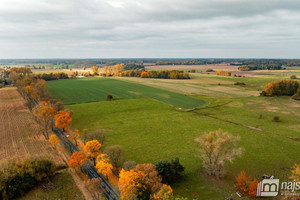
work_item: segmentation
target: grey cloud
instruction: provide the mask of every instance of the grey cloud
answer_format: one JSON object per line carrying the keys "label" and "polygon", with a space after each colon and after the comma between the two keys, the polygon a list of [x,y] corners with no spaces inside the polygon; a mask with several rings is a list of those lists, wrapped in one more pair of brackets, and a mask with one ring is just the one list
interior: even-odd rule
{"label": "grey cloud", "polygon": [[[228,56],[233,57],[297,57],[296,46],[300,44],[299,34],[300,30],[300,1],[292,0],[281,1],[277,0],[177,0],[61,0],[42,0],[1,0],[0,11],[0,45],[5,48],[0,48],[0,58],[13,57],[105,57],[220,57]],[[283,53],[278,49],[272,49],[280,47],[285,48]]]}

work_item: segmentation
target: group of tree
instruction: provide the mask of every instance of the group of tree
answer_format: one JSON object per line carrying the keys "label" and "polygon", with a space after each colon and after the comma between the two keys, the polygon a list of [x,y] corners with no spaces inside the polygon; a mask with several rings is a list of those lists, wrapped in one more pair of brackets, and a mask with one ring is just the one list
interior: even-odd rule
{"label": "group of tree", "polygon": [[299,81],[291,80],[282,80],[278,81],[276,80],[265,85],[264,89],[261,94],[261,96],[293,96],[293,99],[298,100],[300,100],[300,85]]}
{"label": "group of tree", "polygon": [[56,80],[63,79],[67,79],[69,78],[68,74],[67,74],[63,72],[60,72],[56,73],[47,73],[37,74],[33,76],[38,79],[42,79],[46,81]]}
{"label": "group of tree", "polygon": [[0,192],[1,194],[0,199],[14,199],[23,195],[35,186],[40,182],[47,178],[49,178],[53,176],[56,170],[56,167],[54,163],[48,159],[45,158],[41,159],[29,159],[31,158],[21,161],[11,160],[8,165],[0,170]]}
{"label": "group of tree", "polygon": [[190,73],[177,70],[167,70],[149,71],[132,70],[128,70],[120,72],[114,75],[124,77],[135,77],[148,78],[152,78],[169,79],[190,79],[189,74]]}
{"label": "group of tree", "polygon": [[113,185],[118,186],[120,193],[121,199],[142,199],[149,200],[147,199],[160,200],[175,199],[171,187],[165,184],[171,184],[178,180],[181,176],[185,168],[179,163],[179,159],[172,160],[171,162],[167,161],[159,161],[156,165],[149,163],[137,165],[134,161],[125,161],[123,148],[119,145],[109,146],[102,150],[103,146],[101,143],[96,140],[92,140],[85,143],[82,147],[83,151],[77,151],[71,155],[69,162],[69,166],[73,168],[80,169],[83,163],[88,161],[89,158],[93,163],[98,172],[111,182]]}
{"label": "group of tree", "polygon": [[219,70],[215,73],[218,75],[225,76],[231,76],[231,72],[227,71]]}
{"label": "group of tree", "polygon": [[264,65],[266,64],[263,64],[259,65],[241,65],[238,69],[241,71],[246,71],[261,70],[282,70],[282,65],[278,64],[272,64]]}

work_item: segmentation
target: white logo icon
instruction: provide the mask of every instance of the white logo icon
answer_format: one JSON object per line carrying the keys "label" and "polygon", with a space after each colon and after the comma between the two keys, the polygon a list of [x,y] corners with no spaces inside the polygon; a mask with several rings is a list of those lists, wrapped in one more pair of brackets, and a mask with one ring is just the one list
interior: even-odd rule
{"label": "white logo icon", "polygon": [[258,183],[257,190],[257,196],[264,197],[274,197],[278,195],[279,189],[279,179],[265,179]]}

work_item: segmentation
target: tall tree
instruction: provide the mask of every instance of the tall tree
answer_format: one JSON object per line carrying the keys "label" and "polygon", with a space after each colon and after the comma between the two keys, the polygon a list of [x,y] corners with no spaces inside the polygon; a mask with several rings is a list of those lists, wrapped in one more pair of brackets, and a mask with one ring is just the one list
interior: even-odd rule
{"label": "tall tree", "polygon": [[50,118],[54,117],[56,113],[56,110],[47,103],[42,101],[35,108],[34,106],[33,113],[34,115],[43,129],[43,133],[47,140],[48,139],[49,139],[48,131],[49,131],[51,125],[50,120]]}
{"label": "tall tree", "polygon": [[242,154],[243,150],[244,149],[236,147],[237,143],[240,139],[240,137],[234,136],[220,129],[216,131],[204,134],[203,136],[195,139],[196,142],[199,143],[199,148],[200,156],[199,156],[202,160],[203,166],[209,175],[217,178],[221,178],[224,174],[224,166],[227,161],[233,162],[234,158]]}
{"label": "tall tree", "polygon": [[88,141],[85,145],[84,147],[84,151],[87,155],[87,157],[93,160],[94,166],[96,165],[96,161],[97,157],[101,154],[101,149],[102,145],[96,140],[91,140],[93,141]]}
{"label": "tall tree", "polygon": [[69,125],[71,124],[72,120],[71,116],[70,116],[69,112],[63,111],[59,111],[55,116],[55,126],[59,128],[61,128],[65,131],[69,131]]}

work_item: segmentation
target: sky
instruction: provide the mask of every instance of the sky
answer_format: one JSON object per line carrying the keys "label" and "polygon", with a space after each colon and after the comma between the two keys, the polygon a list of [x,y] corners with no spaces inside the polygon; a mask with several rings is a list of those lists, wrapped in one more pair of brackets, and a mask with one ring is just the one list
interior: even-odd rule
{"label": "sky", "polygon": [[294,0],[0,0],[0,59],[17,58],[300,58],[300,0]]}

